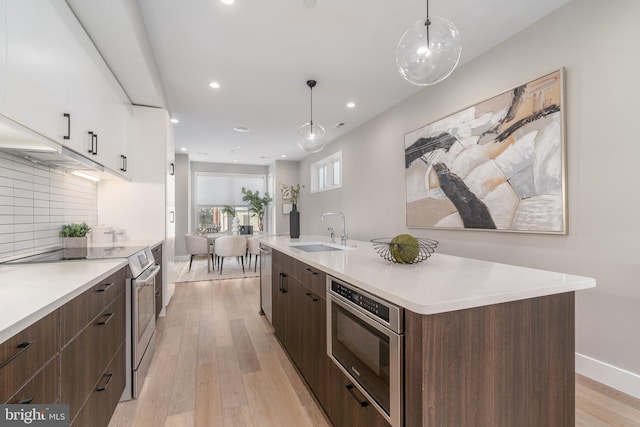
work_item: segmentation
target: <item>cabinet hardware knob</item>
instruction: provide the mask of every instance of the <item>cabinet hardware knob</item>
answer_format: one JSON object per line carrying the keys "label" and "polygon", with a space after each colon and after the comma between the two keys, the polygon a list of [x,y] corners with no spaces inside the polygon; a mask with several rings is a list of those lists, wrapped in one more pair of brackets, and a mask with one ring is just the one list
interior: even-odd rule
{"label": "cabinet hardware knob", "polygon": [[113,373],[110,373],[110,372],[103,375],[103,378],[106,378],[106,382],[105,380],[104,384],[100,385],[96,388],[96,391],[100,392],[106,390],[113,376]]}
{"label": "cabinet hardware knob", "polygon": [[313,293],[306,293],[306,296],[310,298],[313,302],[317,302],[318,300]]}
{"label": "cabinet hardware knob", "polygon": [[95,292],[104,292],[108,290],[114,283],[113,282],[111,283],[104,284],[104,287],[101,288],[96,290]]}
{"label": "cabinet hardware knob", "polygon": [[29,341],[25,341],[15,346],[18,351],[1,363],[0,364],[0,369],[4,368],[7,365],[34,344],[33,343]]}
{"label": "cabinet hardware knob", "polygon": [[63,136],[63,139],[68,140],[70,139],[70,129],[71,127],[70,122],[71,120],[70,115],[71,117],[70,113],[64,113],[63,115],[67,120],[67,134]]}
{"label": "cabinet hardware knob", "polygon": [[102,316],[105,319],[101,321],[95,324],[98,326],[106,325],[111,319],[113,317],[115,313],[108,313]]}
{"label": "cabinet hardware knob", "polygon": [[349,384],[345,386],[354,399],[356,400],[361,407],[365,407],[369,404],[367,400],[362,400],[354,393],[355,388],[352,384]]}
{"label": "cabinet hardware knob", "polygon": [[91,131],[88,132],[89,135],[91,147],[88,151],[90,154],[94,154],[94,136],[93,138],[94,133]]}

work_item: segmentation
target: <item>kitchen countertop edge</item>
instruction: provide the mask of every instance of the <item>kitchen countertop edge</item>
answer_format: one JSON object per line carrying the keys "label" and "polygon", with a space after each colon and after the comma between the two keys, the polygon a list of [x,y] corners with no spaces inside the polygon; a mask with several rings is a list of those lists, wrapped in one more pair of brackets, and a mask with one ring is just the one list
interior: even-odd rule
{"label": "kitchen countertop edge", "polygon": [[[370,293],[418,314],[429,315],[550,295],[592,288],[596,286],[596,281],[592,278],[525,267],[438,254],[422,263],[411,265],[394,264],[384,260],[375,252],[371,242],[349,240],[348,245],[356,248],[354,250],[323,252],[307,252],[291,247],[289,243],[320,242],[328,243],[326,236],[302,236],[296,240],[286,236],[261,236],[261,242],[266,245],[339,279],[352,284]],[[425,274],[431,272],[435,275],[441,275],[440,266],[435,264],[455,263],[461,267],[470,266],[485,270],[494,270],[501,274],[508,274],[509,279],[520,274],[525,282],[533,274],[537,274],[547,282],[538,286],[532,285],[518,289],[508,289],[496,290],[477,279],[478,286],[488,287],[484,293],[475,292],[451,298],[438,296],[432,297],[426,292],[422,292],[427,285],[420,284],[420,280],[425,278]],[[390,271],[397,283],[392,285],[383,282],[389,278]],[[358,274],[364,272],[369,273],[369,267],[362,268],[365,262],[374,270],[372,274]],[[380,271],[384,274],[374,274]]]}

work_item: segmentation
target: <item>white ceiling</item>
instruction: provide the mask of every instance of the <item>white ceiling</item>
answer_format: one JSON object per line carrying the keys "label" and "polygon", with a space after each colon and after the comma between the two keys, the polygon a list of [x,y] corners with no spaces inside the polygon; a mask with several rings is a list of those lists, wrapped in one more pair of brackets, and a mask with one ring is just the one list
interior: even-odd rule
{"label": "white ceiling", "polygon": [[[314,79],[319,83],[313,91],[313,122],[323,124],[331,141],[345,134],[422,89],[405,82],[395,70],[395,48],[405,30],[414,22],[425,17],[426,0],[317,0],[314,7],[305,6],[310,0],[236,0],[232,6],[216,0],[138,0],[139,9],[135,8],[135,0],[67,0],[87,30],[133,102],[137,104],[165,106],[181,123],[174,125],[177,153],[183,146],[194,161],[266,165],[278,159],[298,160],[306,155],[297,145],[297,129],[309,119],[309,91],[305,80]],[[461,35],[463,47],[461,66],[568,2],[564,0],[431,0],[430,15],[442,16],[454,22]],[[105,7],[121,8],[129,17],[105,19]],[[138,48],[125,47],[123,39],[125,32]],[[233,132],[235,126],[249,127],[249,133]],[[209,88],[210,81],[218,81],[222,87],[216,90]],[[356,109],[345,108],[348,101],[356,102]],[[333,128],[338,121],[346,124],[339,129]]]}

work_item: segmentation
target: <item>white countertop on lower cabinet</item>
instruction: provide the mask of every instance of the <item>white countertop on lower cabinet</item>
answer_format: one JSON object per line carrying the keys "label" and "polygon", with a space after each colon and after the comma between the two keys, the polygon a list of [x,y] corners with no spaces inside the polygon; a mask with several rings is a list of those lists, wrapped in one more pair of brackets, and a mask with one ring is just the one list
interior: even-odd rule
{"label": "white countertop on lower cabinet", "polygon": [[384,299],[419,314],[433,314],[581,290],[595,287],[597,281],[593,278],[434,253],[428,260],[415,264],[395,264],[380,257],[370,242],[348,240],[347,246],[356,246],[355,250],[307,252],[289,245],[293,243],[327,241],[325,236],[302,236],[298,240],[285,236],[263,236],[261,242],[277,250]]}
{"label": "white countertop on lower cabinet", "polygon": [[0,265],[0,343],[5,341],[17,333],[36,322],[128,264],[126,257],[117,259],[87,260],[26,264]]}

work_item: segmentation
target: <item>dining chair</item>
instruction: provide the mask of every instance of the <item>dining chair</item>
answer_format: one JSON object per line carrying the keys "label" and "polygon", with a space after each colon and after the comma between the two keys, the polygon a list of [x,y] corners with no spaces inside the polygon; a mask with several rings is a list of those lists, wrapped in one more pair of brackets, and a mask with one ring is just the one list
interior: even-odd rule
{"label": "dining chair", "polygon": [[260,251],[259,238],[257,237],[252,237],[247,240],[247,248],[249,256],[249,268],[250,268],[252,257],[252,255],[255,255],[255,262],[254,271],[257,271],[257,267],[258,257],[260,255]]}
{"label": "dining chair", "polygon": [[208,271],[209,269],[209,257],[210,255],[213,262],[213,254],[209,252],[209,247],[208,238],[189,234],[185,234],[186,251],[190,255],[189,272],[191,268],[192,262],[194,257],[207,257]]}
{"label": "dining chair", "polygon": [[236,257],[241,260],[243,272],[244,274],[244,259],[247,249],[247,238],[244,236],[235,235],[231,236],[226,236],[220,237],[215,240],[215,254],[218,259],[220,274],[222,274],[224,258],[227,257]]}

